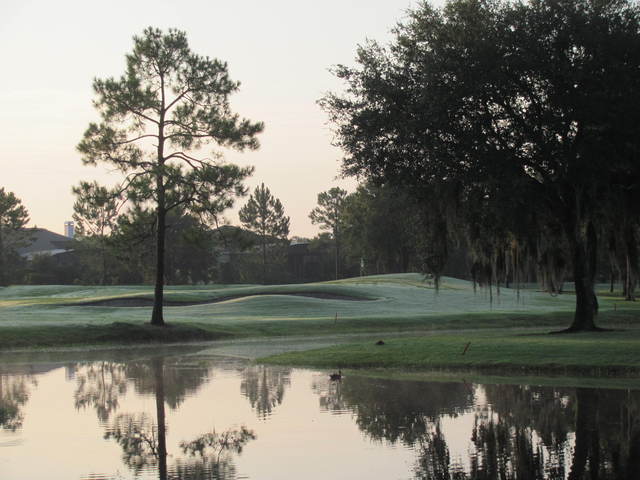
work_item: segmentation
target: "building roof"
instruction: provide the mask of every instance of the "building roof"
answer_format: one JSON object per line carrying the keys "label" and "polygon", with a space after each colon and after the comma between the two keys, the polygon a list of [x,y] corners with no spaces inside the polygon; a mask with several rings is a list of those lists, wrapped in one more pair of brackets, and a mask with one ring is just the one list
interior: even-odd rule
{"label": "building roof", "polygon": [[21,256],[30,258],[37,254],[50,254],[52,255],[66,251],[70,249],[72,239],[42,228],[33,228],[25,230],[28,235],[30,243],[17,251]]}

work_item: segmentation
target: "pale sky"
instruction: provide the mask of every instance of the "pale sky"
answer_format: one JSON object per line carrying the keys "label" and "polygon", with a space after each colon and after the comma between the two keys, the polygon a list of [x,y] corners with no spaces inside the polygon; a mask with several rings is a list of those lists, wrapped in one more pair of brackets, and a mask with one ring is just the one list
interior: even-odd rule
{"label": "pale sky", "polygon": [[[0,52],[3,72],[0,76],[0,186],[16,194],[30,212],[31,224],[62,233],[64,220],[71,220],[73,199],[70,188],[81,180],[97,180],[111,186],[120,178],[103,168],[83,167],[75,148],[89,122],[98,118],[92,106],[92,78],[119,77],[125,69],[124,56],[132,49],[132,37],[148,26],[185,30],[193,52],[227,61],[232,79],[242,82],[240,92],[231,97],[232,108],[247,119],[265,121],[265,132],[260,136],[261,148],[254,152],[226,152],[226,159],[238,164],[255,166],[255,173],[246,184],[251,188],[262,182],[281,200],[291,220],[291,235],[314,236],[318,230],[307,217],[316,204],[317,193],[338,185],[352,192],[356,184],[355,179],[337,180],[341,152],[331,145],[331,132],[326,115],[315,103],[326,91],[341,91],[342,85],[328,70],[333,64],[353,64],[357,45],[369,38],[384,42],[391,38],[390,30],[417,1],[409,0],[347,0],[195,1],[91,1],[3,0],[0,9]],[[239,224],[236,211],[247,199],[238,199],[235,209],[225,215],[232,224]]]}

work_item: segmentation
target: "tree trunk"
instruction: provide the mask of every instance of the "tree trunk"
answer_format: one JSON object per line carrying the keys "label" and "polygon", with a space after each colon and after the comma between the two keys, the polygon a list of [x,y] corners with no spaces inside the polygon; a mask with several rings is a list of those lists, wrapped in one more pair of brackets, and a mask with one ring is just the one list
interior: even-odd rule
{"label": "tree trunk", "polygon": [[339,278],[339,263],[340,247],[339,242],[337,237],[336,235],[335,242],[335,279],[338,280]]}
{"label": "tree trunk", "polygon": [[262,249],[263,263],[263,267],[262,278],[263,284],[266,284],[266,234],[262,234]]}
{"label": "tree trunk", "polygon": [[106,255],[106,251],[104,243],[105,242],[104,235],[100,240],[102,245],[101,247],[102,267],[101,283],[102,285],[106,285],[106,272],[107,268]]}
{"label": "tree trunk", "polygon": [[158,127],[157,163],[156,184],[157,204],[156,259],[156,281],[154,293],[154,303],[151,321],[151,324],[157,326],[165,326],[163,315],[163,297],[165,257],[166,209],[165,189],[164,180],[164,165],[165,161],[164,154],[164,126],[165,104],[164,78],[160,74],[161,86],[162,103]]}
{"label": "tree trunk", "polygon": [[163,359],[154,359],[153,366],[156,388],[155,394],[156,400],[157,421],[158,435],[158,452],[159,480],[167,480],[167,459],[166,436],[166,426],[165,409],[164,405],[165,401],[163,370]]}
{"label": "tree trunk", "polygon": [[598,413],[598,395],[596,391],[591,389],[578,388],[576,392],[576,400],[577,406],[575,432],[575,443],[571,469],[568,476],[569,480],[580,480],[585,478],[587,463],[589,464],[589,469],[592,478],[596,478],[599,470],[599,439],[596,421]]}
{"label": "tree trunk", "polygon": [[640,430],[635,425],[630,435],[628,451],[625,480],[631,480],[635,479],[638,472],[640,472]]}
{"label": "tree trunk", "polygon": [[4,261],[5,254],[4,249],[2,233],[2,224],[0,221],[0,286],[5,286],[6,282],[5,262]]}
{"label": "tree trunk", "polygon": [[625,299],[628,301],[635,301],[635,291],[637,275],[638,255],[635,235],[634,230],[630,223],[626,225],[625,232],[625,249],[626,253],[625,255],[626,265],[625,288]]}
{"label": "tree trunk", "polygon": [[614,292],[617,264],[617,246],[615,230],[611,228],[608,240],[608,252],[610,272],[610,293]]}
{"label": "tree trunk", "polygon": [[597,259],[597,239],[594,226],[590,220],[584,220],[576,219],[574,224],[569,226],[570,241],[573,257],[573,264],[576,300],[576,308],[573,322],[566,331],[571,332],[600,330],[595,324],[595,319],[598,309],[598,304],[594,287]]}
{"label": "tree trunk", "polygon": [[156,250],[156,281],[154,293],[154,303],[151,321],[152,325],[162,326],[165,325],[163,317],[163,298],[164,276],[165,233],[166,212],[164,212],[164,193],[162,190],[162,207],[159,198],[157,215]]}

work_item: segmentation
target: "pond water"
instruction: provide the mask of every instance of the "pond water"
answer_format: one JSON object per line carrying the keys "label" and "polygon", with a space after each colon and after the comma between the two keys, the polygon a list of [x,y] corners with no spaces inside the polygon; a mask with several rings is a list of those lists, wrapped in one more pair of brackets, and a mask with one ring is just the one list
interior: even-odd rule
{"label": "pond water", "polygon": [[329,372],[257,365],[245,359],[194,349],[130,351],[95,354],[82,360],[50,356],[30,361],[0,362],[0,479],[335,479],[577,479],[581,478],[622,479],[640,478],[640,392],[628,390],[556,388],[527,385],[482,385],[462,381],[449,383],[376,379],[354,374],[345,375],[341,381],[330,381]]}

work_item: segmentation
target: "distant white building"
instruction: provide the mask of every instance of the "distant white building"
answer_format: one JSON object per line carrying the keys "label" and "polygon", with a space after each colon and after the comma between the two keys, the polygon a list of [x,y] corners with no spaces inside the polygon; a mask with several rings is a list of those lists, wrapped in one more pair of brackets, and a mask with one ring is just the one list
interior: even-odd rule
{"label": "distant white building", "polygon": [[74,222],[72,221],[65,221],[64,224],[64,233],[65,237],[72,238],[73,238],[75,234],[74,227]]}

